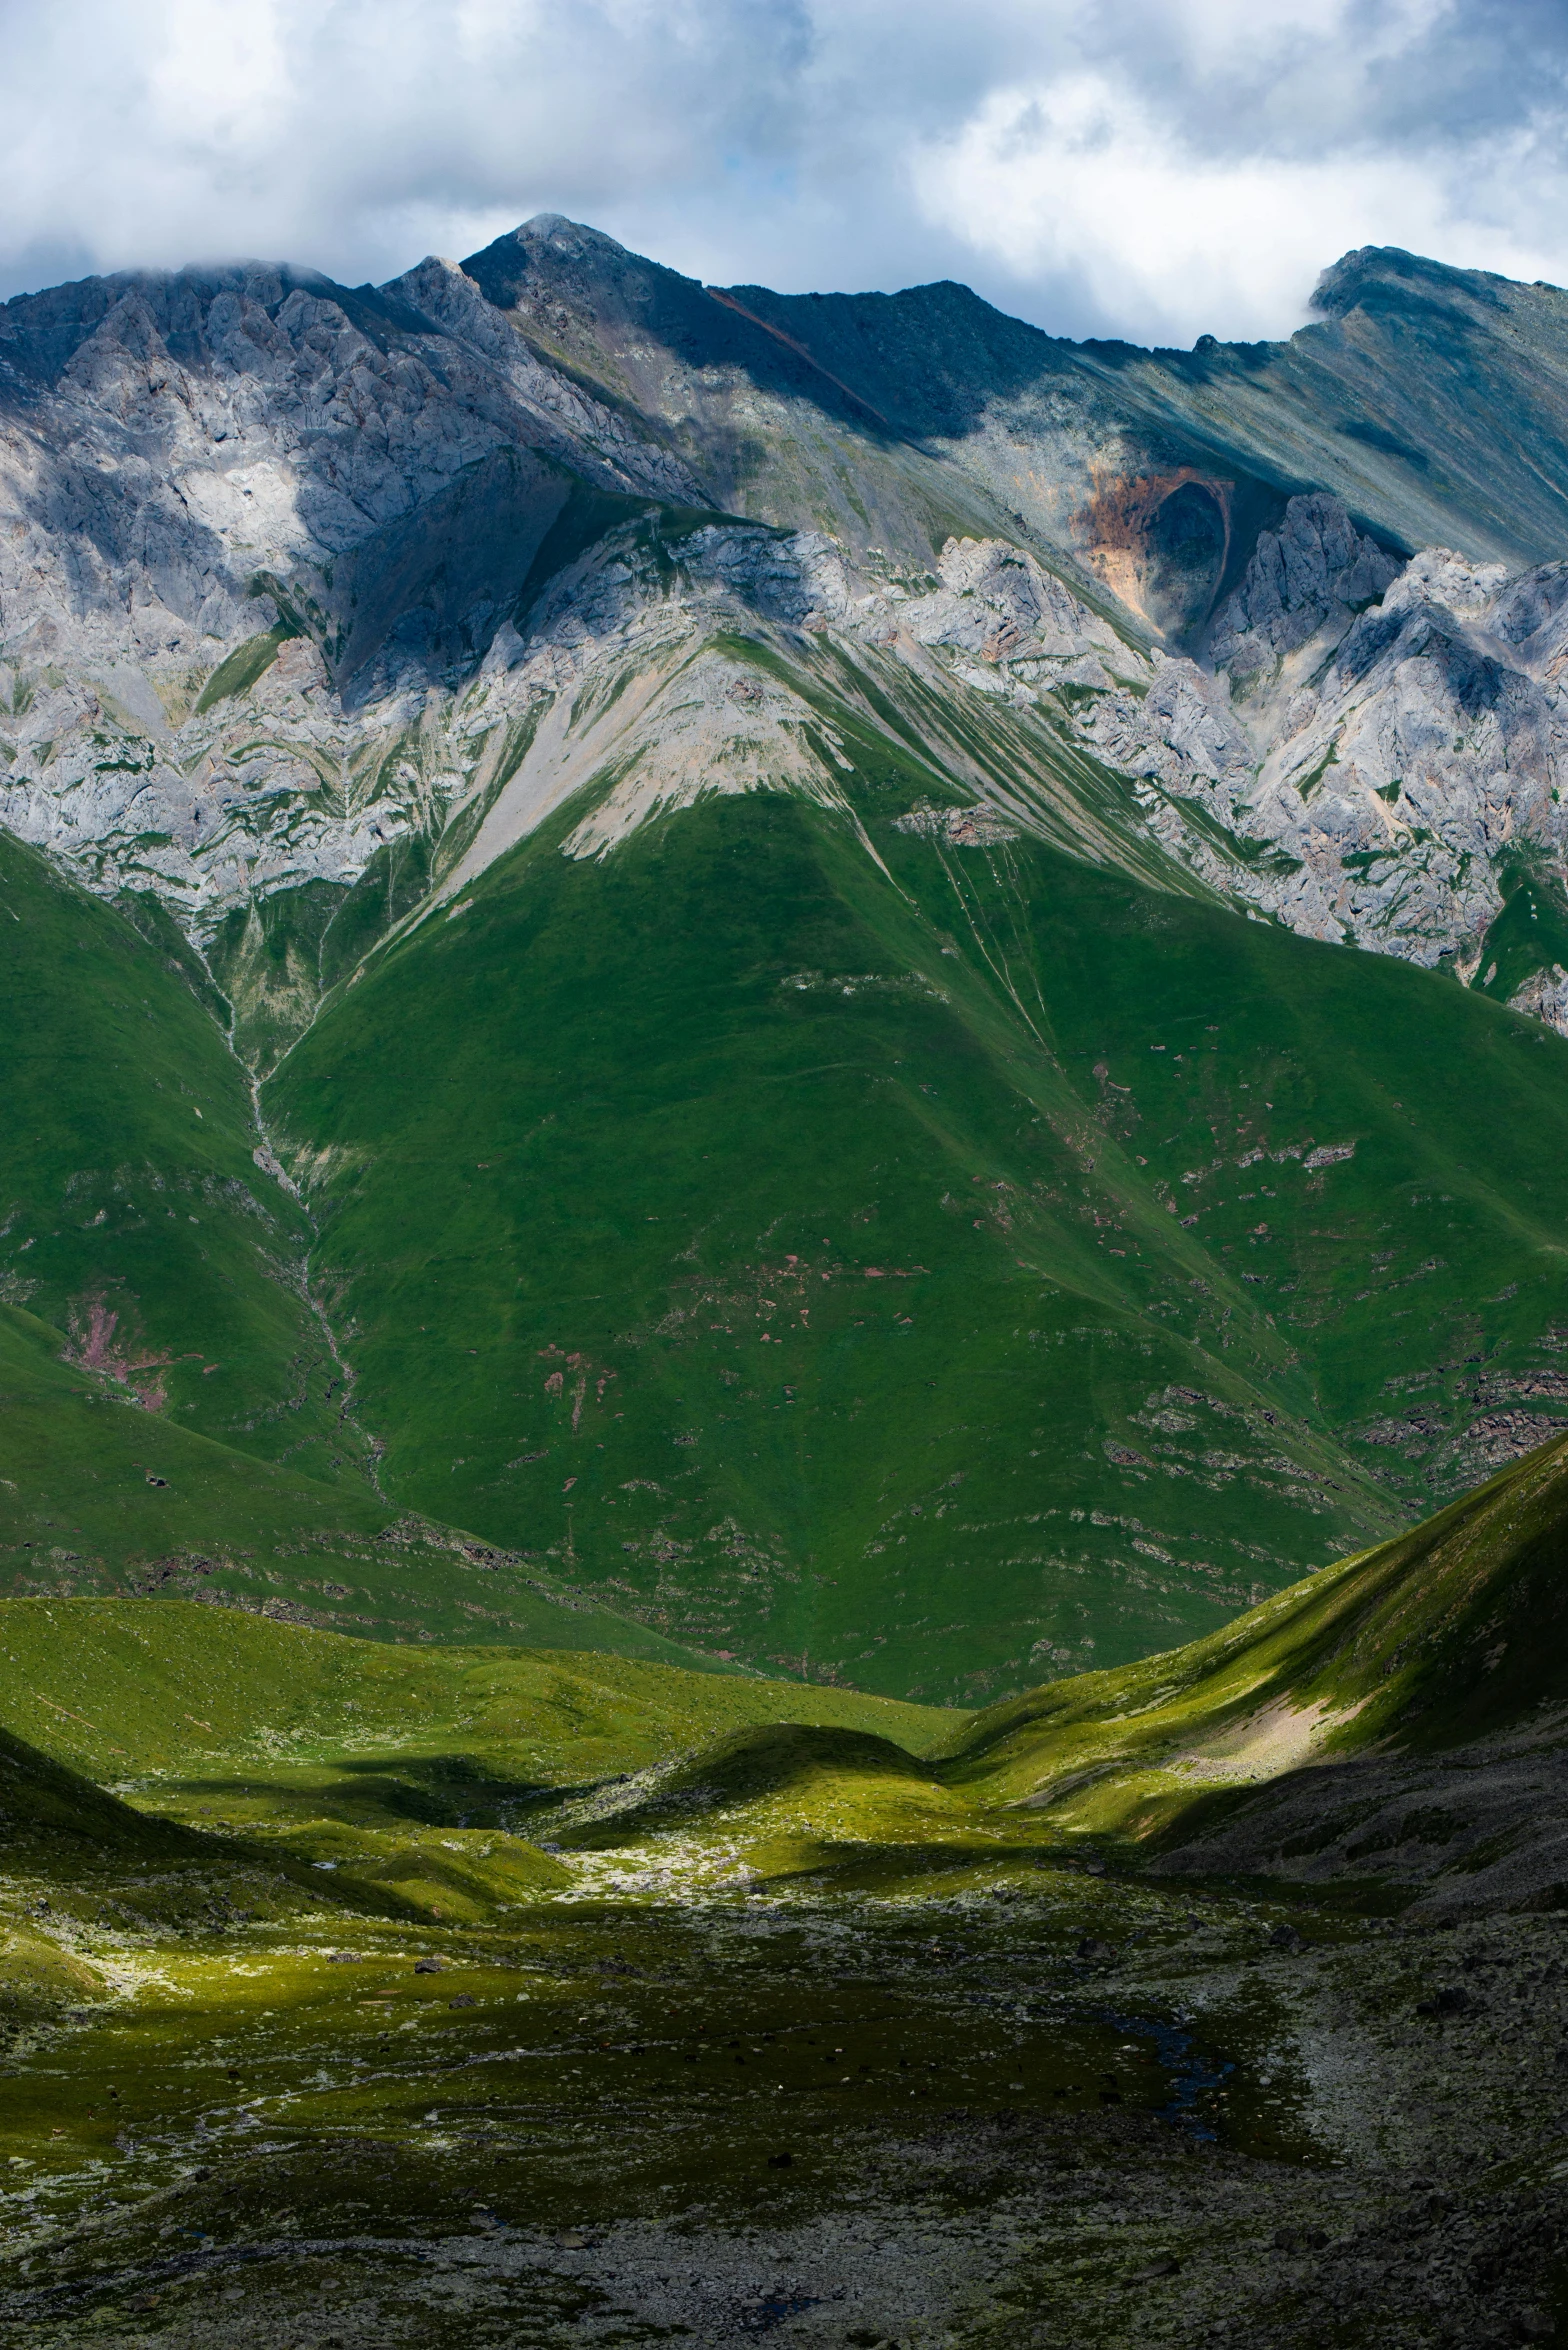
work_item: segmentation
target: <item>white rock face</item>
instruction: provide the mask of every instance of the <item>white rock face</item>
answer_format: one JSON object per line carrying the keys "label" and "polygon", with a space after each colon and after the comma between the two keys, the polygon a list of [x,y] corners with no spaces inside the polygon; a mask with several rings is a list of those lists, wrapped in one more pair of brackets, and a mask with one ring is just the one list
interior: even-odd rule
{"label": "white rock face", "polygon": [[0,367],[9,397],[0,431],[0,640],[20,655],[144,659],[202,651],[245,627],[257,575],[325,563],[414,510],[500,446],[542,451],[602,488],[701,502],[698,486],[677,459],[566,379],[541,365],[454,265],[430,259],[380,292],[357,295],[260,267],[92,281],[0,306]]}
{"label": "white rock face", "polygon": [[[1124,683],[1107,677],[1073,706],[1078,736],[1134,783],[1146,823],[1166,847],[1211,882],[1309,935],[1397,954],[1429,967],[1447,962],[1467,981],[1481,974],[1485,933],[1503,908],[1505,871],[1530,870],[1568,894],[1568,563],[1544,566],[1516,578],[1433,548],[1402,565],[1355,530],[1337,502],[1316,496],[1293,499],[1278,531],[1263,534],[1243,582],[1215,619],[1213,668],[1155,653],[1147,665],[1119,652]],[[1568,1033],[1563,994],[1544,965],[1510,1000]],[[1006,646],[995,645],[994,658],[1021,676]]]}
{"label": "white rock face", "polygon": [[1293,498],[1277,531],[1263,532],[1242,583],[1217,614],[1209,637],[1213,664],[1227,672],[1238,700],[1275,684],[1289,658],[1314,645],[1323,653],[1340,640],[1357,612],[1380,600],[1400,572],[1400,562],[1356,531],[1345,508],[1336,499],[1320,494]]}
{"label": "white rock face", "polygon": [[809,705],[784,685],[759,675],[755,667],[705,650],[682,664],[634,729],[618,729],[617,749],[629,770],[561,843],[567,856],[602,858],[641,824],[710,795],[725,796],[767,789],[795,790],[826,802],[843,801],[830,767],[812,736],[820,728]]}
{"label": "white rock face", "polygon": [[[524,638],[504,629],[466,685],[406,675],[381,697],[349,710],[331,689],[320,650],[306,638],[246,640],[268,664],[252,685],[205,708],[182,709],[205,670],[183,678],[150,661],[31,668],[22,657],[0,667],[0,739],[12,755],[0,771],[0,822],[104,890],[154,889],[201,939],[235,906],[311,880],[352,883],[381,847],[414,830],[439,830],[490,791],[510,733],[526,720],[534,739],[486,814],[482,844],[462,860],[460,878],[470,878],[615,757],[640,764],[618,800],[574,836],[575,852],[602,849],[655,808],[774,780],[816,790],[827,769],[799,748],[806,707],[784,689],[751,688],[733,662],[695,668],[679,693],[664,690],[715,629],[769,619],[825,626],[824,610],[846,608],[845,573],[828,541],[743,524],[701,527],[679,543],[673,577],[629,534],[599,544],[552,585]],[[594,724],[574,707],[585,677],[632,670],[633,690]],[[663,730],[632,726],[633,710],[657,697]]]}
{"label": "white rock face", "polygon": [[1555,962],[1536,971],[1509,999],[1509,1007],[1545,1022],[1568,1036],[1568,970]]}
{"label": "white rock face", "polygon": [[[432,258],[386,288],[355,291],[263,266],[95,281],[0,306],[0,821],[104,891],[153,890],[204,943],[232,913],[307,882],[352,885],[388,845],[418,833],[434,845],[434,907],[580,790],[593,798],[564,840],[568,854],[603,856],[641,822],[716,790],[842,791],[843,745],[805,689],[814,648],[829,643],[937,690],[906,706],[938,769],[1010,827],[1035,827],[1087,856],[1129,857],[1156,880],[1176,862],[1205,885],[1309,935],[1389,952],[1492,985],[1485,939],[1520,873],[1568,900],[1568,563],[1513,577],[1433,548],[1402,565],[1324,495],[1294,498],[1213,623],[1205,662],[1148,651],[1026,551],[997,541],[950,540],[927,576],[855,567],[823,533],[703,517],[703,491],[660,432],[543,361],[459,268]],[[1568,977],[1546,950],[1537,970],[1505,980],[1513,1005],[1568,1032]],[[721,631],[761,637],[800,668],[800,691],[713,645]],[[971,749],[983,709],[993,756]]]}
{"label": "white rock face", "polygon": [[[451,732],[472,779],[450,803],[448,823],[477,818],[469,844],[437,885],[431,905],[446,903],[575,794],[606,784],[561,845],[566,856],[601,858],[648,820],[706,797],[767,789],[796,790],[826,802],[843,797],[834,775],[842,761],[835,730],[784,682],[712,645],[726,627],[755,631],[759,618],[823,628],[823,604],[847,605],[847,580],[830,543],[810,533],[784,536],[757,525],[705,526],[657,554],[630,533],[595,548],[551,586],[525,642],[498,650],[454,708]],[[502,767],[493,754],[522,724],[528,732],[519,756]]]}
{"label": "white rock face", "polygon": [[949,540],[939,561],[940,588],[896,607],[896,628],[923,645],[940,646],[1001,667],[1023,683],[1058,682],[1068,674],[1100,686],[1111,682],[1101,663],[1102,656],[1124,665],[1125,649],[1112,626],[1091,611],[1030,554],[995,541]]}
{"label": "white rock face", "polygon": [[494,452],[522,447],[597,489],[700,503],[700,491],[680,462],[534,357],[453,264],[431,260],[368,300],[261,268],[91,282],[0,307],[0,709],[0,821],[106,888],[153,888],[199,930],[235,903],[310,879],[351,882],[384,842],[421,823],[466,780],[430,723],[450,697],[426,672],[383,660],[371,706],[346,709],[313,642],[291,639],[250,689],[198,706],[223,656],[274,627],[295,593],[305,620],[328,620],[333,562],[422,513]]}

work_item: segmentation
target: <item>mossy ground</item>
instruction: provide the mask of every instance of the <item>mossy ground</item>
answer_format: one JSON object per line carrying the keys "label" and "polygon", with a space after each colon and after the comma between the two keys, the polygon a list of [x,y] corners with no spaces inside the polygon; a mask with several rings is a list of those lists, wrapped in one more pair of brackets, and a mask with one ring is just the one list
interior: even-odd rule
{"label": "mossy ground", "polygon": [[[1,2148],[12,2247],[4,2317],[26,2343],[339,2345],[692,2341],[725,2349],[766,2331],[800,2344],[1109,2343],[1201,2339],[1222,2323],[1247,2343],[1407,2345],[1486,2340],[1486,2322],[1552,2311],[1568,2104],[1532,2051],[1560,2019],[1556,1993],[1533,1993],[1526,2026],[1422,2027],[1415,2007],[1467,1954],[1223,1888],[1174,1894],[1066,1865],[950,1858],[943,1876],[888,1867],[863,1891],[540,1897],[490,1926],[378,1919],[225,1869],[183,1881],[170,1866],[78,1874],[95,1907],[72,1927],[36,1878],[8,1876],[57,1977],[13,2001]],[[1484,1937],[1494,1994],[1549,1975],[1556,1924],[1527,1920]],[[1306,1948],[1276,1951],[1269,1933],[1288,1917]],[[1326,2034],[1351,2080],[1321,2074]]]}
{"label": "mossy ground", "polygon": [[[4,2311],[21,2342],[262,2346],[643,2341],[975,2344],[1207,2340],[1221,2323],[1249,2345],[1482,2343],[1487,2323],[1544,2324],[1558,2305],[1568,2082],[1543,2060],[1568,2025],[1557,1918],[1471,1917],[1447,1931],[1401,1921],[1407,1890],[1372,1878],[1341,1889],[1152,1874],[1126,1799],[1096,1820],[1017,1802],[1024,1750],[1074,1707],[1087,1752],[1121,1738],[1137,1771],[1148,1665],[970,1719],[843,1693],[602,1657],[364,1643],[181,1603],[27,1601],[0,1606],[0,1709],[50,1746],[0,1754],[6,2055],[0,2143],[14,2256]],[[1251,1668],[1252,1704],[1315,1684],[1331,1651],[1376,1681],[1389,1621],[1438,1643],[1433,1672],[1402,1691],[1441,1735],[1446,1642],[1530,1604],[1529,1564],[1561,1510],[1561,1466],[1549,1455],[1432,1530],[1261,1609],[1233,1634],[1233,1654],[1160,1659],[1188,1688],[1189,1732],[1232,1722]],[[1556,1668],[1546,1656],[1491,1718],[1531,1717]],[[1495,1578],[1479,1573],[1489,1511]]]}
{"label": "mossy ground", "polygon": [[[504,1930],[406,1933],[319,1913],[278,1925],[235,1924],[222,1936],[113,1935],[122,1996],[34,2036],[12,2081],[3,2145],[14,2216],[25,2221],[11,2315],[31,2317],[44,2342],[96,2321],[116,2340],[205,2340],[242,2314],[254,2340],[285,2341],[312,2323],[358,2343],[377,2322],[396,2340],[562,2340],[616,2312],[630,2339],[656,2338],[660,2300],[677,2324],[704,2246],[766,2228],[799,2237],[840,2225],[847,2193],[870,2233],[886,2190],[925,2166],[919,2199],[921,2234],[962,2237],[1016,2153],[1035,2168],[1043,2130],[1058,2160],[1181,2159],[1182,2141],[1151,2118],[1173,2093],[1150,2043],[1053,1984],[1037,2014],[1041,1973],[1073,1975],[1073,1933],[1109,1907],[1100,1897],[1030,1907],[1030,1953],[958,1902],[856,1916],[745,1905],[662,1911],[625,1903],[556,1905]],[[713,2295],[718,2340],[743,2339],[779,2284],[769,2274]],[[646,2238],[663,2272],[610,2280],[583,2254],[613,2235]],[[909,2297],[911,2275],[852,2280],[857,2303],[870,2282]],[[452,2239],[486,2248],[481,2269],[449,2260]],[[972,2257],[956,2261],[959,2284],[979,2286]],[[942,2160],[956,2136],[970,2142],[957,2166]],[[992,2141],[977,2175],[972,2141]],[[976,2003],[976,1958],[989,1987]]]}
{"label": "mossy ground", "polygon": [[[417,1655],[419,1689],[400,1687],[401,1653],[224,1619],[245,1651],[210,1661],[230,1699],[246,1682],[270,1714],[266,1643],[304,1651],[296,1711],[339,1751],[301,1762],[291,1725],[230,1747],[228,1773],[193,1768],[199,1737],[154,1654],[143,1704],[116,1724],[152,1763],[97,1844],[12,1830],[4,1892],[13,1952],[3,2156],[18,2258],[8,2313],[46,2343],[90,2325],[109,2340],[207,2342],[243,2316],[250,2340],[569,2341],[609,2320],[631,2341],[676,2329],[724,2342],[819,2308],[831,2341],[891,2308],[924,2324],[956,2297],[988,2305],[1001,2199],[1010,2270],[1028,2239],[1017,2205],[1045,2173],[1072,2184],[1192,2163],[1198,2138],[1156,2118],[1188,2086],[1187,2122],[1229,2133],[1267,2161],[1311,2151],[1291,2110],[1267,2100],[1230,2129],[1225,2075],[1107,1993],[1105,1959],[1130,1931],[1153,1949],[1188,1939],[1174,1900],[1061,1863],[1029,1829],[999,1837],[956,1806],[890,1807],[886,1783],[928,1783],[912,1755],[863,1730],[804,1730],[722,1741],[679,1773],[697,1717],[807,1694],[738,1681],[677,1679],[618,1661]],[[14,1687],[64,1649],[98,1680],[117,1641],[133,1674],[138,1630],[175,1624],[179,1609],[11,1607],[3,1620]],[[607,1884],[602,1839],[565,1823],[585,1791],[558,1775],[596,1751],[605,1796],[651,1746],[675,1761],[676,1813],[626,1822],[618,1889]],[[535,1742],[556,1740],[556,1784],[499,1785],[490,1733],[522,1713]],[[434,1681],[444,1674],[471,1746],[465,1784],[446,1755],[424,1772]],[[459,1803],[527,1814],[560,1828],[561,1854],[453,1819]],[[829,2291],[756,2271],[758,2224],[833,2273]],[[1206,1948],[1260,1938],[1246,1904],[1205,1915]],[[953,1724],[860,1700],[861,1717],[951,1736]],[[716,1791],[755,1811],[743,1867]],[[807,1813],[781,1852],[780,1792]],[[1130,2238],[1110,2236],[1109,2279],[1118,2287]],[[846,2236],[870,2257],[865,2273],[845,2271]],[[664,1695],[662,1735],[636,1696]],[[769,1843],[780,1866],[764,1891],[756,1873]]]}

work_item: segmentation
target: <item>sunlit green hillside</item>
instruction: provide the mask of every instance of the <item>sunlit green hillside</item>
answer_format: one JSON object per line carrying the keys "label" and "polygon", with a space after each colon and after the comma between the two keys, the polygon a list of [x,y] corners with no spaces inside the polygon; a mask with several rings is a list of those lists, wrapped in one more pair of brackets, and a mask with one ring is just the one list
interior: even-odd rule
{"label": "sunlit green hillside", "polygon": [[1302,1766],[1391,1750],[1419,1757],[1535,1725],[1547,1736],[1568,1696],[1568,1655],[1561,1629],[1568,1602],[1568,1446],[1558,1441],[1417,1528],[1283,1593],[1203,1642],[1111,1673],[1086,1676],[992,1708],[966,1728],[951,1765],[956,1782],[987,1803],[1023,1803],[1063,1824],[1170,1842],[1227,1784],[1233,1794]]}
{"label": "sunlit green hillside", "polygon": [[[0,1719],[70,1769],[112,1786],[138,1806],[334,1875],[329,1891],[375,1907],[377,1887],[394,1887],[397,1912],[483,1918],[500,1902],[566,1880],[535,1848],[559,1804],[761,1724],[810,1723],[900,1758],[945,1742],[964,1717],[834,1690],[689,1670],[603,1654],[370,1642],[262,1620],[242,1610],[80,1599],[0,1601]],[[102,1832],[115,1849],[137,1814],[109,1807]],[[79,1846],[69,1838],[48,1860],[51,1871],[70,1882]]]}
{"label": "sunlit green hillside", "polygon": [[[15,1022],[3,1351],[12,1433],[0,1503],[12,1590],[200,1590],[347,1630],[664,1653],[928,1700],[973,1703],[1203,1637],[1306,1570],[1394,1531],[1562,1426],[1568,1050],[1557,1036],[1442,978],[1244,921],[1133,838],[1123,788],[1035,719],[933,710],[920,682],[777,634],[723,643],[739,692],[793,681],[831,783],[707,796],[636,825],[605,813],[627,776],[612,765],[464,889],[397,914],[388,940],[343,974],[260,1098],[300,1196],[274,1175],[204,973],[16,848],[5,851]],[[965,825],[964,773],[1014,781],[1019,819]]]}

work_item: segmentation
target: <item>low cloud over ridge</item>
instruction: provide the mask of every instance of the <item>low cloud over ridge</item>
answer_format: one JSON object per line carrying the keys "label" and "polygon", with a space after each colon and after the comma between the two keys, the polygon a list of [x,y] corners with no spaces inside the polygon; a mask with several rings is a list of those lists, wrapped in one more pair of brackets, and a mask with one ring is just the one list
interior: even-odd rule
{"label": "low cloud over ridge", "polygon": [[1087,0],[1079,7],[1010,0],[715,0],[248,0],[56,0],[48,11],[0,0],[7,68],[0,106],[8,195],[0,225],[0,293],[105,269],[245,253],[312,263],[353,281],[390,275],[430,249],[461,254],[538,208],[568,211],[708,281],[764,280],[786,289],[888,287],[951,274],[1055,331],[1165,342],[1284,334],[1301,321],[1316,271],[1350,245],[1390,242],[1518,275],[1568,279],[1568,17],[1532,0]]}

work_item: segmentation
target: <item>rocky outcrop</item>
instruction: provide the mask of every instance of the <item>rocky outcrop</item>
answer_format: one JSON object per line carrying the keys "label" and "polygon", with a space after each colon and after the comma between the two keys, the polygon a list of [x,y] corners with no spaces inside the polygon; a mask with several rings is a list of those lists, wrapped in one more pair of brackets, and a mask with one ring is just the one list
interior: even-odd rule
{"label": "rocky outcrop", "polygon": [[1331,496],[1316,494],[1292,499],[1278,528],[1261,533],[1243,581],[1215,616],[1208,648],[1213,665],[1227,673],[1237,699],[1275,682],[1286,659],[1311,646],[1325,652],[1341,640],[1355,615],[1380,600],[1403,568],[1399,560],[1356,529],[1342,503]]}
{"label": "rocky outcrop", "polygon": [[331,621],[333,562],[426,505],[497,448],[523,448],[568,467],[572,477],[609,492],[700,500],[691,474],[652,437],[537,362],[454,266],[430,260],[387,288],[352,293],[320,278],[260,267],[92,280],[0,307],[0,639],[14,658],[194,658],[253,623],[270,581],[295,578]]}
{"label": "rocky outcrop", "polygon": [[997,670],[1029,686],[1072,679],[1098,688],[1110,685],[1112,672],[1127,665],[1123,641],[1107,620],[1093,612],[1031,554],[1005,542],[949,539],[938,562],[939,586],[927,594],[908,597],[896,587],[871,600],[861,624],[868,633],[875,630],[877,602],[887,604],[891,635],[903,634],[922,645],[944,647],[966,658],[966,669],[985,663],[994,674],[980,673],[976,682],[995,691]]}
{"label": "rocky outcrop", "polygon": [[[680,535],[612,534],[563,572],[530,616],[525,637],[508,619],[454,686],[395,644],[376,665],[377,693],[356,705],[335,689],[320,645],[274,627],[244,637],[217,666],[139,660],[124,646],[115,660],[29,661],[24,643],[0,672],[0,824],[59,856],[102,891],[153,889],[204,939],[235,906],[316,880],[351,885],[388,845],[413,832],[436,832],[491,786],[509,731],[595,668],[633,661],[653,674],[725,621],[818,622],[848,609],[846,574],[828,542],[745,525],[687,527]],[[581,779],[574,763],[559,778],[562,791]]]}
{"label": "rocky outcrop", "polygon": [[[206,947],[234,920],[263,936],[246,911],[319,883],[346,892],[404,842],[424,844],[387,906],[456,887],[615,759],[619,794],[572,831],[572,849],[602,855],[644,816],[716,788],[837,789],[832,696],[882,728],[888,692],[934,769],[1012,828],[1222,896],[1304,933],[1442,966],[1568,1034],[1567,563],[1513,573],[1434,547],[1405,562],[1322,491],[1278,501],[1195,654],[1158,646],[1064,554],[992,530],[948,537],[932,568],[908,554],[944,478],[955,510],[970,496],[938,444],[962,438],[970,473],[996,418],[953,390],[918,448],[846,376],[785,331],[756,290],[724,301],[567,223],[541,222],[463,268],[432,258],[378,290],[263,265],[88,281],[0,306],[0,821],[103,891],[153,891]],[[816,503],[823,414],[857,442],[855,498],[886,499],[893,549],[866,544],[872,525],[780,528],[791,506]],[[661,337],[720,336],[724,426],[699,435],[669,416]],[[713,513],[713,480],[767,481],[739,451],[741,424],[771,448],[779,514],[753,522]],[[1031,412],[1030,441],[1064,433],[1061,481],[1096,473],[1086,411]],[[752,686],[713,638],[758,636],[795,682]],[[1524,878],[1562,928],[1516,921],[1505,949],[1497,926]],[[289,1008],[275,1035],[308,1016],[315,983],[291,946]],[[829,676],[812,650],[835,644],[852,657]]]}
{"label": "rocky outcrop", "polygon": [[[1241,584],[1216,617],[1209,661],[1121,652],[1121,678],[1082,673],[1070,716],[1078,737],[1132,781],[1146,821],[1166,847],[1212,883],[1306,934],[1386,952],[1490,986],[1496,974],[1486,942],[1513,885],[1526,872],[1558,903],[1568,904],[1568,564],[1546,565],[1516,577],[1434,548],[1401,565],[1355,527],[1336,501],[1317,495],[1292,500],[1278,529],[1263,533]],[[1568,1031],[1568,989],[1547,961],[1508,990],[1511,1004]],[[1018,667],[1000,639],[992,647],[1006,672]]]}

